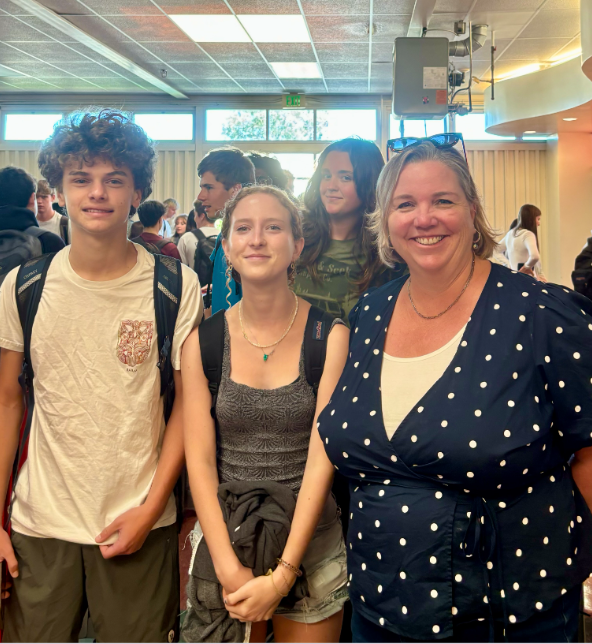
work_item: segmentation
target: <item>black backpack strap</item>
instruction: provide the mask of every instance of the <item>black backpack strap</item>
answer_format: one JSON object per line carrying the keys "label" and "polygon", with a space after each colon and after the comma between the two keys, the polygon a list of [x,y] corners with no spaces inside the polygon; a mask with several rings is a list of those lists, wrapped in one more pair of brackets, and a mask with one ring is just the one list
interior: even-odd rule
{"label": "black backpack strap", "polygon": [[304,342],[304,351],[305,373],[308,384],[313,388],[316,397],[319,385],[323,373],[326,356],[328,337],[331,330],[334,319],[330,314],[316,307],[311,306],[309,313],[305,331]]}
{"label": "black backpack strap", "polygon": [[222,376],[222,370],[224,346],[224,318],[225,312],[221,310],[214,315],[203,322],[199,328],[199,333],[200,349],[204,374],[208,380],[208,385],[212,397],[211,416],[216,420],[215,410],[218,391]]}
{"label": "black backpack strap", "polygon": [[157,247],[159,251],[163,251],[162,250],[167,244],[171,243],[173,243],[168,240],[162,239],[156,240],[158,241],[153,242],[153,245]]}
{"label": "black backpack strap", "polygon": [[66,215],[62,215],[60,221],[60,235],[67,246],[69,243],[68,227],[69,219]]}
{"label": "black backpack strap", "polygon": [[182,274],[181,263],[177,259],[163,255],[154,255],[155,262],[154,281],[154,300],[159,356],[157,365],[161,375],[161,396],[164,396],[164,412],[165,422],[168,422],[172,409],[174,398],[175,389],[171,354],[173,338],[182,294]]}
{"label": "black backpack strap", "polygon": [[[56,253],[52,253],[31,259],[19,267],[15,285],[17,309],[23,333],[24,357],[22,371],[19,378],[19,382],[23,390],[26,406],[26,420],[20,438],[12,469],[12,490],[15,490],[20,464],[29,438],[32,422],[34,406],[34,390],[33,386],[34,374],[30,354],[32,330],[49,267]],[[11,499],[7,516],[6,526],[9,522],[12,508],[12,500]],[[38,231],[37,227],[32,227]]]}
{"label": "black backpack strap", "polygon": [[201,240],[206,238],[205,234],[198,228],[197,228],[190,231],[198,240]]}

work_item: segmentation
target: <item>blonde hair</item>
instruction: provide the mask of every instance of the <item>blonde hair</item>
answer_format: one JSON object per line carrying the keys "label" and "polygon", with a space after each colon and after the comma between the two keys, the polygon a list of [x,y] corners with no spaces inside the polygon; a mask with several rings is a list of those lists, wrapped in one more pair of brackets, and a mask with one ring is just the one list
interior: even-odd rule
{"label": "blonde hair", "polygon": [[466,199],[475,212],[474,223],[475,230],[479,233],[479,238],[476,242],[477,247],[474,251],[476,256],[483,259],[489,258],[496,248],[495,233],[487,219],[475,184],[466,161],[458,151],[452,148],[439,148],[429,141],[425,141],[396,155],[386,164],[379,177],[377,187],[377,208],[370,216],[371,227],[375,237],[379,255],[383,263],[393,268],[396,262],[403,261],[393,249],[388,230],[388,219],[391,212],[391,204],[394,192],[402,171],[408,164],[429,161],[440,161],[454,172]]}
{"label": "blonde hair", "polygon": [[[231,222],[232,216],[238,204],[244,199],[255,194],[267,194],[274,197],[279,203],[279,205],[288,211],[290,220],[292,234],[295,241],[297,241],[303,237],[301,212],[295,202],[283,191],[273,186],[265,185],[252,185],[243,188],[231,199],[226,204],[223,213],[222,220],[221,233],[222,239],[228,240],[231,226]],[[238,283],[241,283],[240,275],[233,267],[231,273],[232,278]],[[291,267],[288,270],[288,279],[291,280],[294,272]],[[227,282],[229,283],[231,275],[227,275]]]}

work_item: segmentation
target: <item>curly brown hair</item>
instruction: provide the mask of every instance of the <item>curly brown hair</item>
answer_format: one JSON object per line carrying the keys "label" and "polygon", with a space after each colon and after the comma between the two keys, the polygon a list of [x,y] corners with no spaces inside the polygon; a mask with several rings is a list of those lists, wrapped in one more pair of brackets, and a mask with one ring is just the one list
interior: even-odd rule
{"label": "curly brown hair", "polygon": [[48,180],[49,184],[62,191],[64,167],[73,160],[90,165],[99,159],[108,160],[118,167],[126,166],[131,170],[135,189],[142,191],[142,201],[150,196],[155,172],[156,156],[153,144],[142,128],[134,123],[131,115],[123,112],[109,109],[103,109],[97,112],[75,112],[68,115],[56,125],[51,136],[43,142],[38,159],[38,163],[41,174]]}
{"label": "curly brown hair", "polygon": [[[255,194],[267,194],[276,198],[280,206],[287,210],[289,215],[292,234],[295,241],[297,241],[303,237],[302,222],[300,211],[294,200],[289,197],[287,193],[274,186],[262,185],[253,185],[241,189],[235,196],[226,203],[222,220],[221,233],[222,239],[228,239],[230,231],[232,216],[238,204],[245,198]],[[240,274],[232,267],[232,277],[237,283],[241,283]],[[288,270],[288,279],[292,276],[291,266]]]}

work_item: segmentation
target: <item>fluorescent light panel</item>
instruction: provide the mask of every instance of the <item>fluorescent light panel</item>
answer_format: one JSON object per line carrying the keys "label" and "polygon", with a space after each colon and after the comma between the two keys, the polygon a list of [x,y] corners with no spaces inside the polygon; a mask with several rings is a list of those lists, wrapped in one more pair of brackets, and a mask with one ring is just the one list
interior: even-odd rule
{"label": "fluorescent light panel", "polygon": [[194,42],[250,42],[250,38],[238,21],[233,15],[180,15],[169,16]]}
{"label": "fluorescent light panel", "polygon": [[238,18],[255,43],[307,43],[311,41],[308,32],[303,16],[299,14],[297,15],[238,15]]}
{"label": "fluorescent light panel", "polygon": [[308,62],[304,63],[300,62],[270,62],[270,64],[279,78],[286,79],[318,79],[322,78],[319,68],[317,63]]}
{"label": "fluorescent light panel", "polygon": [[169,16],[194,42],[248,42],[252,41],[260,43],[310,43],[307,27],[302,15],[235,15],[205,15],[197,14],[193,15],[182,14]]}
{"label": "fluorescent light panel", "polygon": [[553,65],[559,64],[573,59],[581,55],[583,49],[579,48],[569,52],[561,54],[552,58],[551,60]]}

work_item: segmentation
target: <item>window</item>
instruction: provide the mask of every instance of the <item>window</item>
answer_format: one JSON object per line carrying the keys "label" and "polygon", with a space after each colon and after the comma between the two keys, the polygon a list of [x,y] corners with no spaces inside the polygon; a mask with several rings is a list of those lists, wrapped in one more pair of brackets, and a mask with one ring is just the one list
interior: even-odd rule
{"label": "window", "polygon": [[[445,118],[438,120],[404,120],[404,136],[417,137],[421,138],[445,132]],[[391,114],[390,119],[390,134],[389,139],[400,138],[400,121]]]}
{"label": "window", "polygon": [[7,114],[5,120],[4,139],[14,141],[35,141],[44,140],[52,134],[54,125],[62,119],[62,114]]}
{"label": "window", "polygon": [[193,124],[193,114],[167,113],[157,113],[153,114],[134,114],[134,122],[141,127],[152,140],[177,141],[192,141],[194,129]]}
{"label": "window", "polygon": [[257,141],[266,139],[266,110],[206,110],[206,141]]}
{"label": "window", "polygon": [[456,123],[455,127],[456,131],[462,133],[464,140],[478,140],[482,141],[487,140],[497,141],[506,140],[515,140],[515,136],[506,137],[498,136],[490,134],[485,131],[485,114],[472,114],[461,116],[456,115]]}
{"label": "window", "polygon": [[314,114],[313,110],[269,110],[269,140],[274,141],[310,141],[314,139]]}
{"label": "window", "polygon": [[284,170],[288,170],[295,176],[294,189],[294,196],[301,196],[305,191],[307,184],[313,173],[315,168],[315,154],[309,153],[277,153],[275,155]]}
{"label": "window", "polygon": [[376,127],[376,110],[372,109],[333,109],[329,110],[317,110],[317,140],[332,141],[354,136],[358,136],[364,139],[375,141],[377,136]]}

